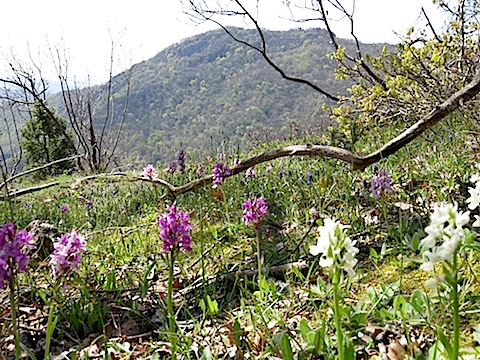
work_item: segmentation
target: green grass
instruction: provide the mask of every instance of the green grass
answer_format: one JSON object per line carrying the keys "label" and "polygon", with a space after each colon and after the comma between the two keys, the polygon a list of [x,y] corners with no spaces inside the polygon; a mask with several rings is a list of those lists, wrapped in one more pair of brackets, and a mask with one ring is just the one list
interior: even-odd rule
{"label": "green grass", "polygon": [[[455,201],[464,209],[476,156],[466,144],[468,133],[459,127],[453,142],[448,141],[448,134],[441,127],[427,139],[419,139],[377,165],[392,174],[394,191],[376,200],[362,182],[374,179],[373,170],[353,171],[349,165],[329,159],[305,158],[285,158],[255,167],[256,178],[230,177],[215,193],[209,185],[176,198],[177,207],[191,214],[193,252],[178,254],[175,270],[174,308],[178,324],[179,353],[185,359],[238,357],[263,358],[270,356],[287,357],[287,338],[295,358],[337,358],[334,320],[331,308],[331,284],[316,259],[309,254],[309,246],[317,242],[316,218],[334,217],[351,226],[350,232],[360,250],[355,276],[342,287],[342,326],[359,360],[373,358],[383,346],[399,346],[414,358],[425,359],[436,338],[438,325],[449,333],[452,321],[451,306],[443,295],[447,288],[434,293],[423,284],[431,275],[419,269],[419,253],[415,242],[422,238],[434,203]],[[158,234],[157,217],[170,203],[163,188],[145,182],[133,181],[133,175],[125,178],[102,178],[76,183],[80,175],[58,177],[61,185],[0,204],[0,225],[11,220],[24,229],[33,219],[54,224],[62,234],[74,228],[86,237],[88,250],[84,257],[79,275],[62,294],[53,294],[51,270],[47,258],[32,258],[28,274],[19,277],[21,306],[36,310],[21,314],[20,323],[31,352],[41,359],[44,354],[33,346],[45,330],[48,305],[56,298],[56,315],[60,318],[53,334],[52,353],[66,351],[86,359],[96,345],[99,351],[137,358],[163,358],[169,355],[166,310],[168,266],[161,252],[162,244]],[[242,224],[242,204],[248,197],[264,196],[269,206],[268,216],[260,223],[261,249],[266,268],[303,260],[308,268],[287,271],[279,278],[269,276],[262,286],[265,298],[257,297],[258,281],[246,271],[256,269],[255,230]],[[480,272],[477,253],[468,253],[468,265],[461,274],[461,345],[471,350],[479,345],[475,325],[479,323],[478,288]],[[178,185],[194,178],[195,164],[190,164],[186,175],[174,174],[169,180]],[[372,149],[392,134],[373,142],[356,145],[361,151]],[[1,311],[8,314],[8,304],[1,302]],[[314,183],[307,183],[307,172],[312,172]],[[62,204],[69,204],[69,212],[59,210]],[[87,210],[86,201],[93,201],[93,209]],[[22,180],[16,187],[26,186],[28,180]]]}

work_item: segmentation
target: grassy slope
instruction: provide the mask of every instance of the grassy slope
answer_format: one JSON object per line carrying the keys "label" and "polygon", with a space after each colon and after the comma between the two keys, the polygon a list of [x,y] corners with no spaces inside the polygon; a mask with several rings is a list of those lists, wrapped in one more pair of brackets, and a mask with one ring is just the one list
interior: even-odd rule
{"label": "grassy slope", "polygon": [[[450,125],[454,140],[449,142],[447,130],[439,128],[378,165],[392,174],[394,191],[376,201],[364,187],[363,180],[372,181],[372,169],[362,172],[352,171],[348,165],[331,160],[306,158],[284,159],[255,167],[256,178],[246,180],[239,177],[229,178],[219,192],[207,187],[177,198],[177,205],[193,215],[192,253],[177,256],[178,286],[175,303],[183,335],[181,352],[188,358],[198,358],[207,346],[216,357],[227,357],[234,343],[239,342],[237,353],[253,357],[279,353],[279,340],[284,332],[289,334],[294,351],[306,359],[319,356],[310,346],[315,335],[307,335],[309,327],[323,342],[316,344],[325,358],[334,357],[334,326],[329,306],[328,283],[315,258],[309,255],[308,247],[316,242],[315,217],[333,216],[352,226],[350,232],[358,242],[360,250],[357,274],[345,294],[346,302],[345,329],[353,340],[358,358],[367,358],[378,351],[381,345],[409,340],[423,351],[431,345],[437,323],[450,324],[451,319],[439,297],[425,289],[423,282],[430,276],[419,270],[412,240],[416,234],[421,238],[433,204],[443,201],[457,201],[464,210],[470,176],[474,171],[475,157],[469,145],[468,128]],[[60,320],[55,337],[64,343],[54,343],[53,352],[59,352],[67,348],[92,349],[92,340],[102,332],[116,344],[129,340],[129,351],[119,345],[111,345],[117,353],[133,353],[135,357],[148,357],[155,351],[161,357],[167,354],[165,327],[166,263],[162,260],[156,222],[157,214],[164,211],[163,190],[147,183],[101,180],[72,184],[74,179],[63,176],[61,187],[21,198],[11,204],[1,204],[0,223],[13,219],[22,229],[34,218],[54,224],[64,233],[76,228],[88,240],[88,253],[83,263],[81,279],[70,288],[68,299],[57,308]],[[241,205],[248,197],[265,196],[269,207],[267,219],[261,224],[263,256],[268,267],[305,259],[309,267],[306,272],[288,271],[282,279],[270,279],[267,300],[261,301],[254,293],[257,289],[255,278],[235,275],[237,271],[256,268],[254,231],[241,223]],[[31,286],[21,297],[22,304],[38,309],[32,314],[24,314],[24,325],[44,326],[46,311],[40,293],[49,295],[50,270],[45,261],[36,259],[20,283]],[[479,322],[477,298],[479,269],[475,264],[476,258],[468,258],[472,266],[464,273],[462,343],[471,346],[473,326]],[[431,301],[429,311],[417,311],[407,305],[404,322],[399,320],[399,299],[423,298],[423,290]],[[219,313],[209,315],[202,311],[199,301],[207,294],[219,304]],[[179,185],[194,176],[195,164],[190,164],[186,175],[174,174],[169,180]],[[65,203],[70,205],[70,212],[62,213],[58,207]],[[86,210],[85,199],[93,201],[93,210]],[[312,172],[314,183],[307,183],[307,172]],[[139,339],[128,335],[148,334]],[[367,149],[377,146],[371,143],[363,146]],[[121,325],[123,333],[115,330]]]}

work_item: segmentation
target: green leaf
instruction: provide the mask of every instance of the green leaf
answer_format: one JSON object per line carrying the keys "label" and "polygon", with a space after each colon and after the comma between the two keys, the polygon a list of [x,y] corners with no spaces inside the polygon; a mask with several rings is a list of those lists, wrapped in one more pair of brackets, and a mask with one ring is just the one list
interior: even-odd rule
{"label": "green leaf", "polygon": [[449,358],[453,358],[453,353],[454,353],[452,345],[450,343],[441,328],[437,328],[437,335],[439,340],[444,347],[448,354]]}
{"label": "green leaf", "polygon": [[385,241],[382,245],[381,251],[380,253],[383,258],[387,253],[387,244]]}
{"label": "green leaf", "polygon": [[394,298],[393,305],[395,311],[401,318],[405,318],[407,314],[407,305],[406,301],[404,297],[400,295],[399,295]]}
{"label": "green leaf", "polygon": [[212,235],[212,236],[214,239],[218,239],[218,231],[216,227],[215,226],[211,226],[210,231]]}
{"label": "green leaf", "polygon": [[425,295],[422,291],[416,290],[412,295],[410,301],[411,304],[417,312],[422,312],[425,307],[426,309],[427,304],[427,300]]}
{"label": "green leaf", "polygon": [[44,303],[45,305],[49,305],[51,302],[51,301],[47,299],[46,292],[44,289],[39,289],[38,288],[37,293],[40,297]]}
{"label": "green leaf", "polygon": [[355,360],[355,353],[354,348],[352,344],[348,339],[344,339],[344,345],[343,343],[344,349],[344,354],[345,360]]}
{"label": "green leaf", "polygon": [[207,360],[212,360],[213,358],[212,354],[209,348],[210,347],[205,347],[207,348],[204,348],[203,352],[202,359]]}
{"label": "green leaf", "polygon": [[287,334],[285,333],[282,334],[280,346],[281,352],[283,359],[288,360],[293,360],[293,353],[289,338]]}
{"label": "green leaf", "polygon": [[365,325],[368,317],[368,312],[359,311],[350,316],[350,321],[355,324],[360,325]]}
{"label": "green leaf", "polygon": [[299,325],[301,335],[304,340],[307,340],[308,336],[309,332],[310,333],[314,331],[310,328],[306,319],[302,318]]}
{"label": "green leaf", "polygon": [[239,320],[235,320],[233,329],[234,335],[234,337],[236,345],[240,347],[240,339],[243,333],[239,322],[237,321]]}
{"label": "green leaf", "polygon": [[478,343],[480,343],[480,325],[476,325],[478,326],[475,326],[474,330],[473,335],[474,340]]}
{"label": "green leaf", "polygon": [[473,242],[473,243],[466,245],[465,248],[471,249],[475,250],[480,251],[480,243],[478,242]]}
{"label": "green leaf", "polygon": [[156,265],[156,263],[154,262],[152,262],[147,269],[147,270],[144,275],[139,287],[140,291],[140,296],[142,299],[145,298],[148,288],[148,282],[151,277],[150,275],[154,269]]}
{"label": "green leaf", "polygon": [[319,354],[323,352],[325,347],[325,329],[324,327],[320,327],[320,328],[316,330],[315,335],[314,342],[316,353],[317,354]]}
{"label": "green leaf", "polygon": [[260,286],[263,292],[266,293],[270,293],[271,291],[270,285],[268,281],[263,275],[260,281]]}
{"label": "green leaf", "polygon": [[420,241],[419,234],[417,233],[415,233],[412,239],[411,245],[412,243],[412,248],[415,252],[419,250],[420,245]]}
{"label": "green leaf", "polygon": [[296,276],[301,280],[299,281],[304,281],[305,279],[305,277],[300,271],[297,267],[294,267],[293,266],[292,271],[295,275]]}
{"label": "green leaf", "polygon": [[216,300],[212,300],[208,294],[206,298],[207,300],[207,302],[209,313],[212,316],[217,315],[219,311],[218,303]]}

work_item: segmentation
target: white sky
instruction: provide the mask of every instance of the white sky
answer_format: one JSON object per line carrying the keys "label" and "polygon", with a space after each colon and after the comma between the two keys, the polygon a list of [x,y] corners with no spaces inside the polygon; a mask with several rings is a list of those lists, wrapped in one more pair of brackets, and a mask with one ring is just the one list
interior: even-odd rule
{"label": "white sky", "polygon": [[[84,82],[88,75],[93,84],[108,80],[108,66],[110,57],[111,41],[115,40],[115,72],[119,72],[134,64],[152,57],[164,48],[185,38],[216,28],[213,24],[194,26],[182,12],[180,0],[80,0],[3,0],[1,5],[2,17],[0,24],[0,74],[12,53],[18,58],[28,60],[28,52],[46,70],[44,76],[54,80],[55,76],[50,65],[51,59],[48,49],[60,46],[66,49],[69,65],[69,74]],[[356,0],[356,33],[362,42],[396,42],[398,38],[393,31],[403,33],[412,25],[416,24],[422,6],[424,6],[435,25],[440,25],[440,21],[430,0]],[[261,5],[265,3],[267,11],[260,13],[260,22],[265,27],[272,29],[285,29],[289,27],[299,27],[299,24],[283,20],[275,12],[281,7],[272,7],[273,0],[259,0]],[[332,24],[338,36],[349,37],[349,24],[337,22]],[[246,0],[255,5],[257,0]],[[277,5],[282,0],[276,0]]]}

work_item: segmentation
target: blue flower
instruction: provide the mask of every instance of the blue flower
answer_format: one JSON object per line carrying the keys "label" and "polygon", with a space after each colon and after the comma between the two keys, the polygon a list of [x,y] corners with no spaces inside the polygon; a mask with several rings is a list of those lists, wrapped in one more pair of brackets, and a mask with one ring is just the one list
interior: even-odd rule
{"label": "blue flower", "polygon": [[308,171],[307,178],[308,183],[310,183],[314,182],[313,175],[310,171],[309,173]]}
{"label": "blue flower", "polygon": [[186,166],[186,161],[185,157],[186,155],[185,150],[181,149],[179,153],[177,159],[177,161],[180,173],[184,173]]}

